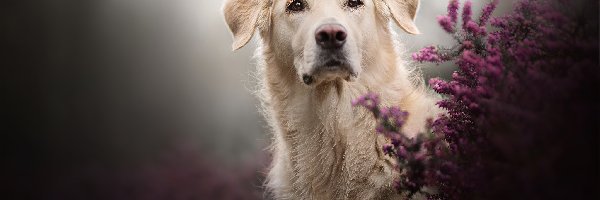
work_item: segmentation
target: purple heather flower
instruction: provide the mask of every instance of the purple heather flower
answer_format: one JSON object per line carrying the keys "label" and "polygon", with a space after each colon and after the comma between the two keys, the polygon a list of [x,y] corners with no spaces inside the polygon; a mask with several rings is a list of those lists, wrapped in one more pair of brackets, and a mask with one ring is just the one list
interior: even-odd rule
{"label": "purple heather flower", "polygon": [[363,106],[368,109],[373,111],[374,110],[378,108],[377,106],[379,105],[379,98],[377,94],[373,93],[369,93],[356,99],[351,102],[353,106],[357,106],[359,105]]}
{"label": "purple heather flower", "polygon": [[385,134],[386,132],[386,130],[384,126],[380,124],[378,125],[377,125],[375,130],[376,130],[377,133]]}
{"label": "purple heather flower", "polygon": [[498,0],[493,0],[493,1],[487,4],[486,5],[483,9],[479,20],[479,26],[485,26],[489,19],[492,13],[495,9],[497,4],[498,4]]}
{"label": "purple heather flower", "polygon": [[493,19],[489,20],[491,25],[500,29],[503,29],[507,27],[508,25],[508,21],[507,23],[506,19],[502,18],[491,18]]}
{"label": "purple heather flower", "polygon": [[484,36],[486,33],[485,27],[482,27],[480,26],[476,23],[472,21],[470,21],[466,23],[466,27],[465,28],[468,32],[473,34],[475,36]]}
{"label": "purple heather flower", "polygon": [[459,5],[459,4],[458,0],[451,0],[447,7],[448,13],[448,17],[450,18],[450,22],[454,23],[453,24],[457,22],[458,13],[457,13]]}
{"label": "purple heather flower", "polygon": [[391,107],[386,109],[389,117],[392,121],[396,127],[402,127],[405,121],[408,116],[408,112],[402,111],[400,108],[396,107]]}
{"label": "purple heather flower", "polygon": [[397,156],[400,157],[407,158],[405,157],[409,156],[409,153],[406,148],[402,145],[400,145],[397,149]]}
{"label": "purple heather flower", "polygon": [[426,62],[424,61],[431,62],[441,62],[442,60],[438,54],[436,47],[432,46],[430,46],[422,49],[418,52],[413,54],[412,56],[413,60],[415,60],[421,62]]}
{"label": "purple heather flower", "polygon": [[447,94],[451,92],[450,88],[447,82],[438,78],[433,78],[429,80],[430,87],[436,91],[437,92],[443,94]]}
{"label": "purple heather flower", "polygon": [[456,23],[452,22],[452,21],[451,17],[444,15],[437,17],[438,22],[443,29],[447,32],[450,33],[454,33],[454,24]]}
{"label": "purple heather flower", "polygon": [[488,34],[487,41],[488,45],[492,46],[496,45],[500,38],[500,35],[496,32]]}
{"label": "purple heather flower", "polygon": [[474,51],[468,50],[466,50],[462,53],[460,62],[464,64],[461,64],[467,67],[463,69],[469,70],[469,67],[475,66],[478,66],[481,61],[481,59]]}
{"label": "purple heather flower", "polygon": [[394,146],[393,146],[390,144],[384,144],[383,149],[384,153],[389,154],[387,155],[392,155],[394,151]]}
{"label": "purple heather flower", "polygon": [[472,4],[470,0],[466,0],[463,6],[462,21],[463,19],[463,28],[465,28],[466,30],[467,24],[467,23],[471,21],[472,10],[471,9]]}
{"label": "purple heather flower", "polygon": [[463,40],[462,47],[465,49],[470,49],[474,48],[474,46],[472,42],[473,41],[466,40],[464,42]]}

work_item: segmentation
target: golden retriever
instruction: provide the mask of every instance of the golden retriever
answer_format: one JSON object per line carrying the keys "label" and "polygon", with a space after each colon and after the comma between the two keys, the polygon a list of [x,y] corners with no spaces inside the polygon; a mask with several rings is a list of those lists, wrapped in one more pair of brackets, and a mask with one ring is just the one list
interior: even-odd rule
{"label": "golden retriever", "polygon": [[393,22],[410,34],[420,33],[414,23],[419,0],[226,0],[223,9],[226,21],[233,35],[233,50],[244,46],[257,31],[260,36],[258,54],[262,106],[266,118],[274,133],[271,149],[273,158],[266,185],[275,199],[388,199],[402,198],[393,190],[393,180],[399,174],[393,167],[395,162],[382,152],[382,145],[389,141],[383,136],[375,133],[374,129],[376,122],[369,111],[351,105],[352,100],[368,92],[374,92],[380,95],[382,106],[397,105],[411,114],[402,130],[411,137],[424,130],[426,119],[433,117],[439,112],[434,100],[422,86],[422,79],[410,72],[400,57],[401,50],[391,26]]}

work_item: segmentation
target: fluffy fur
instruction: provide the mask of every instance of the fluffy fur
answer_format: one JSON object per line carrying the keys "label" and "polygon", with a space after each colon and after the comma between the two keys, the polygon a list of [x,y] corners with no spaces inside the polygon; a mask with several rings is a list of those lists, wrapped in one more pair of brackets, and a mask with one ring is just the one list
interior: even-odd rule
{"label": "fluffy fur", "polygon": [[[227,0],[224,7],[225,18],[234,36],[233,50],[240,48],[250,40],[256,27],[261,37],[260,44],[256,52],[259,66],[260,85],[259,94],[265,116],[274,133],[271,148],[273,158],[266,185],[276,199],[381,199],[400,198],[392,188],[393,179],[399,175],[393,168],[393,159],[383,154],[381,146],[390,141],[374,132],[375,122],[371,114],[364,109],[350,106],[352,100],[368,92],[379,93],[383,105],[397,105],[411,113],[403,131],[412,137],[424,129],[426,119],[434,117],[438,112],[435,101],[422,86],[420,78],[409,71],[399,56],[401,52],[390,25],[392,21],[409,33],[419,33],[413,22],[418,4],[418,0],[364,0],[364,10],[346,10],[334,6],[343,4],[343,0],[332,0],[325,1],[307,0],[312,9],[304,16],[290,16],[285,11],[287,0],[264,1],[260,0]],[[315,25],[331,18],[325,15],[334,15],[336,21],[348,28],[349,40],[347,45],[350,59],[358,59],[355,66],[360,73],[356,78],[349,80],[342,77],[318,80],[316,84],[308,86],[301,81],[301,73],[312,66],[306,55],[315,52],[309,41]],[[329,9],[320,13],[319,8],[324,6]]]}

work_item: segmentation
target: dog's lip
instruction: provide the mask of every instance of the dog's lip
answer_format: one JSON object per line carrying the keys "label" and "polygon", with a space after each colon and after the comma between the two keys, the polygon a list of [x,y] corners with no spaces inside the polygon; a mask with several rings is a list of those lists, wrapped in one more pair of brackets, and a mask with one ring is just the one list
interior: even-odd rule
{"label": "dog's lip", "polygon": [[350,73],[351,74],[355,74],[354,71],[346,59],[342,58],[342,59],[335,57],[330,57],[326,59],[325,59],[317,65],[315,65],[314,71],[310,74],[317,74],[323,72],[327,72],[346,71]]}
{"label": "dog's lip", "polygon": [[[314,68],[312,72],[302,75],[302,81],[307,85],[311,85],[324,74],[327,76],[337,76],[342,78],[347,81],[351,81],[353,79],[357,78],[358,74],[356,73],[348,62],[344,59],[329,58],[326,61]],[[338,75],[332,75],[336,73]]]}
{"label": "dog's lip", "polygon": [[347,62],[344,60],[342,59],[330,58],[323,62],[319,65],[317,65],[317,71],[323,70],[326,71],[345,70],[350,70],[350,68]]}
{"label": "dog's lip", "polygon": [[342,64],[342,62],[338,60],[335,59],[331,59],[327,61],[324,66],[328,67],[341,66]]}

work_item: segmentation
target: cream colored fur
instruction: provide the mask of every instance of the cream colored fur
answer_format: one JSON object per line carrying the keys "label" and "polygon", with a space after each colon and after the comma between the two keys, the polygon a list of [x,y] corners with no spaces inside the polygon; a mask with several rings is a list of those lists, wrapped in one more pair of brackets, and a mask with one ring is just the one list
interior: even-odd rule
{"label": "cream colored fur", "polygon": [[[400,59],[401,51],[390,25],[392,19],[408,33],[419,33],[413,22],[418,4],[418,0],[364,0],[365,5],[363,13],[346,14],[347,10],[335,8],[336,3],[318,3],[319,0],[306,0],[311,6],[311,16],[305,16],[301,22],[294,21],[285,11],[287,0],[227,0],[224,7],[225,18],[234,36],[234,50],[246,44],[257,29],[261,37],[260,44],[256,52],[259,61],[260,89],[259,94],[265,116],[274,133],[270,150],[273,156],[266,186],[276,199],[394,199],[401,198],[392,188],[393,179],[399,175],[393,169],[393,159],[383,154],[381,146],[389,141],[374,132],[375,122],[372,114],[363,108],[351,106],[351,101],[368,92],[379,93],[383,105],[397,105],[411,114],[402,130],[411,137],[423,130],[427,118],[432,118],[439,112],[434,100],[421,85],[421,78],[408,70],[405,63]],[[299,74],[305,67],[302,52],[313,51],[302,33],[314,31],[313,24],[330,17],[322,15],[348,15],[336,20],[348,28],[350,52],[356,52],[360,74],[350,81],[339,78],[321,80],[309,87],[301,81]],[[319,6],[329,6],[328,11],[319,13]],[[344,3],[342,0],[321,0],[320,2],[332,1]]]}

